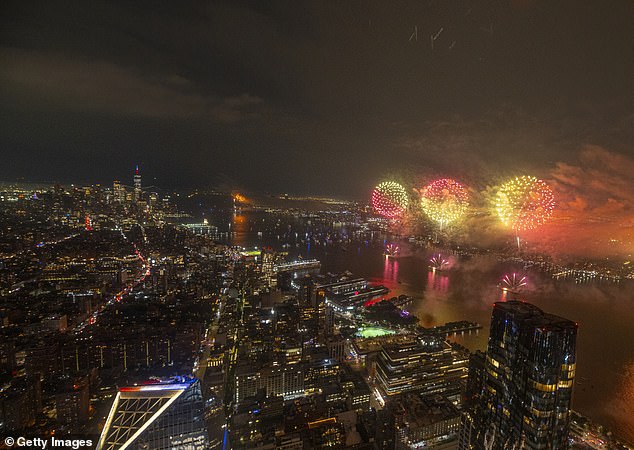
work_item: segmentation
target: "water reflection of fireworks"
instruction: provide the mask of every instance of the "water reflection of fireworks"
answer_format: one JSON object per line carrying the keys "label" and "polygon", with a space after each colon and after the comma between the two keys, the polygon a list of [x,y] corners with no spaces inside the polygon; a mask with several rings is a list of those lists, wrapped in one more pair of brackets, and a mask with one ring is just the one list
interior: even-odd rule
{"label": "water reflection of fireworks", "polygon": [[435,290],[441,292],[447,292],[449,288],[449,276],[445,274],[441,273],[437,273],[436,270],[431,270],[428,274],[427,284],[427,288]]}
{"label": "water reflection of fireworks", "polygon": [[398,282],[398,276],[399,264],[398,259],[393,259],[386,257],[385,259],[383,277],[384,280],[388,280],[394,282]]}

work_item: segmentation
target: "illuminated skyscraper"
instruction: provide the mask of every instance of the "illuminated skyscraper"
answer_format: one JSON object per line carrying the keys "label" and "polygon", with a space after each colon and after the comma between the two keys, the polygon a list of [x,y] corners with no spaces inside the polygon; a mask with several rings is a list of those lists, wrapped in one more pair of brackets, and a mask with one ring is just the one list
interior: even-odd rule
{"label": "illuminated skyscraper", "polygon": [[134,180],[134,200],[137,202],[141,200],[142,187],[141,184],[141,177],[138,164],[137,164],[135,169]]}
{"label": "illuminated skyscraper", "polygon": [[263,280],[267,286],[271,287],[276,285],[276,280],[274,277],[275,273],[274,266],[274,253],[263,248],[262,253],[262,264],[261,271]]}
{"label": "illuminated skyscraper", "polygon": [[572,391],[576,365],[575,358],[577,324],[566,319],[546,313],[531,304],[517,301],[495,303],[493,311],[487,352],[481,365],[474,360],[469,376],[477,386],[471,386],[473,403],[464,415],[460,449],[543,449],[547,450],[567,448]]}
{"label": "illuminated skyscraper", "polygon": [[120,181],[116,180],[113,183],[113,201],[121,203],[125,202],[125,190],[121,184]]}
{"label": "illuminated skyscraper", "polygon": [[203,413],[203,404],[200,383],[197,379],[179,379],[153,384],[121,388],[115,399],[98,443],[97,449],[114,450],[125,448],[130,449],[158,450],[178,448],[195,450],[207,448],[208,440]]}

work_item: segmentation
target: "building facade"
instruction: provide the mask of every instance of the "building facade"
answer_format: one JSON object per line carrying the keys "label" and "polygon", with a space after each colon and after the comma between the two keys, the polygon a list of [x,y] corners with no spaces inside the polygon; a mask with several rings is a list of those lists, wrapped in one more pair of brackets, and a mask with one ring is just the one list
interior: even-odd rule
{"label": "building facade", "polygon": [[417,391],[429,395],[441,395],[458,399],[461,394],[468,373],[467,368],[468,360],[466,355],[456,351],[442,337],[435,335],[422,335],[409,342],[388,344],[384,345],[378,355],[376,363],[376,378],[378,386],[382,394],[388,397],[411,391]]}
{"label": "building facade", "polygon": [[468,411],[463,417],[463,426],[460,449],[507,449],[511,448],[542,449],[558,449],[567,447],[572,391],[575,375],[576,361],[575,357],[577,324],[569,320],[545,313],[534,305],[520,301],[496,302],[493,310],[490,335],[484,364],[472,364],[473,379],[478,386],[470,385],[473,401]]}
{"label": "building facade", "polygon": [[185,448],[193,450],[206,449],[208,445],[208,440],[203,411],[203,403],[200,382],[196,379],[184,378],[146,385],[121,388],[116,397],[97,445],[97,449],[115,450],[120,448],[163,450],[178,448]]}

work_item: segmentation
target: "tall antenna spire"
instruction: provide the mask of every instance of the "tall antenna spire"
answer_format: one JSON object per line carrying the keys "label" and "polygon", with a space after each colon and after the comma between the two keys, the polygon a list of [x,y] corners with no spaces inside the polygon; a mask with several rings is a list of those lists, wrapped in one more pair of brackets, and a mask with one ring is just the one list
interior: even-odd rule
{"label": "tall antenna spire", "polygon": [[141,200],[142,193],[141,176],[139,172],[139,165],[137,164],[135,168],[135,171],[133,179],[134,183],[134,200],[137,202]]}

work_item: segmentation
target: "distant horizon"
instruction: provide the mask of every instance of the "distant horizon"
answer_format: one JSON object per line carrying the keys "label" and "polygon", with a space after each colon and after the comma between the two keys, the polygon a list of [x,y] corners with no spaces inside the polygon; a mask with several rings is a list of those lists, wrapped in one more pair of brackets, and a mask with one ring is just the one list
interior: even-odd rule
{"label": "distant horizon", "polygon": [[[227,188],[211,186],[186,186],[164,187],[156,184],[148,185],[143,184],[142,189],[144,190],[150,187],[155,187],[161,190],[178,192],[179,191],[191,191],[214,192],[230,195],[234,192],[271,196],[282,196],[286,194],[290,196],[302,196],[325,199],[358,202],[363,200],[361,199],[343,198],[343,196],[337,196],[318,193],[283,191],[277,192],[249,190],[233,188]],[[114,181],[120,181],[122,186],[133,188],[133,182],[126,183],[116,178],[109,182],[96,182],[44,181],[30,181],[25,179],[12,181],[0,179],[0,186],[6,186],[24,184],[22,185],[45,186],[51,186],[59,185],[63,187],[70,186],[103,186],[111,188]],[[367,198],[365,203],[370,204]]]}

